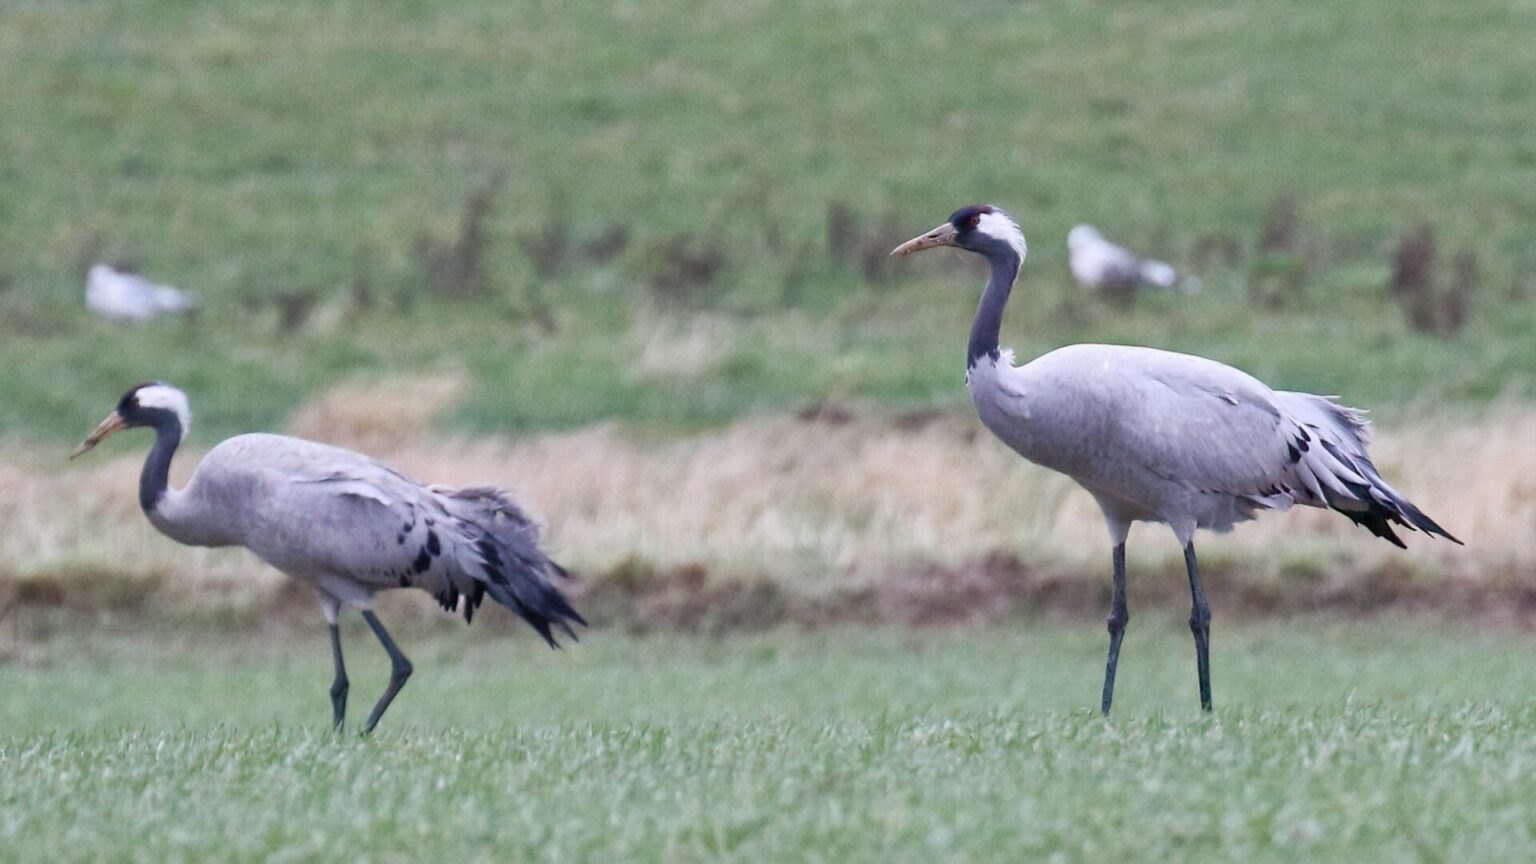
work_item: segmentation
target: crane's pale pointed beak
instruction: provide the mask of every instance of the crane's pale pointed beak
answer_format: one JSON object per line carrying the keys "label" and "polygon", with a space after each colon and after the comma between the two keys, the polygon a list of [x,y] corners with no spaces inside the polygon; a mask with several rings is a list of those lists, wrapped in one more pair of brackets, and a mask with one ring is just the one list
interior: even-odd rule
{"label": "crane's pale pointed beak", "polygon": [[923,234],[913,238],[897,246],[890,254],[894,256],[905,256],[921,250],[943,246],[955,246],[956,229],[953,224],[947,222]]}
{"label": "crane's pale pointed beak", "polygon": [[95,446],[102,440],[112,434],[128,427],[126,421],[114,410],[72,451],[68,458],[72,460]]}

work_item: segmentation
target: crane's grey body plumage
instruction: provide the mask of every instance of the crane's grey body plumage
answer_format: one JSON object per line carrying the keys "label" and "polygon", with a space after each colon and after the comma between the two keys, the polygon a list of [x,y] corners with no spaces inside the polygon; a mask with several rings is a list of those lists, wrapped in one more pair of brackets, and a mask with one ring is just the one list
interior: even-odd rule
{"label": "crane's grey body plumage", "polygon": [[1119,541],[1134,521],[1164,522],[1186,546],[1198,527],[1224,532],[1266,510],[1285,510],[1295,504],[1337,509],[1401,546],[1390,524],[1449,536],[1380,477],[1366,451],[1370,431],[1361,413],[1316,395],[1273,390],[1240,370],[1200,357],[1134,346],[1079,344],[1058,349],[1022,366],[1014,366],[1009,352],[977,363],[967,373],[967,384],[982,422],[1011,448],[1032,461],[1071,476],[1094,496]]}
{"label": "crane's grey body plumage", "polygon": [[1003,312],[1028,248],[1020,228],[1006,213],[985,204],[957,210],[947,222],[898,246],[892,253],[900,255],[940,246],[954,246],[983,255],[992,266],[972,326],[967,352],[966,384],[982,423],[1010,448],[1031,461],[1070,476],[1096,498],[1113,543],[1113,594],[1108,626],[1110,637],[1101,709],[1108,714],[1122,638],[1129,616],[1125,601],[1124,542],[1134,521],[1168,524],[1183,547],[1192,600],[1189,622],[1195,642],[1202,708],[1211,708],[1208,651],[1210,613],[1201,586],[1192,537],[1198,528],[1224,532],[1266,510],[1284,510],[1296,504],[1333,509],[1400,547],[1394,525],[1458,541],[1388,484],[1368,457],[1369,427],[1361,412],[1317,395],[1274,390],[1238,369],[1204,358],[1157,349],[1120,345],[1078,344],[1057,349],[1019,367],[998,343]]}
{"label": "crane's grey body plumage", "polygon": [[336,724],[342,724],[348,687],[336,623],[341,609],[358,608],[392,659],[391,684],[370,715],[364,729],[371,730],[411,672],[411,667],[371,610],[373,596],[381,591],[415,587],[428,592],[447,610],[460,609],[468,623],[487,594],[525,620],[553,648],[559,634],[574,638],[573,625],[585,623],[554,584],[566,574],[541,548],[538,527],[504,492],[490,487],[426,486],[358,452],[297,438],[268,434],[245,434],[225,440],[204,455],[183,489],[168,486],[169,466],[190,418],[184,394],[158,382],[133,388],[76,452],[75,456],[118,429],[149,425],[157,435],[141,474],[140,503],[152,524],[174,541],[193,546],[243,546],[280,571],[317,589],[331,631],[336,677],[332,690]]}
{"label": "crane's grey body plumage", "polygon": [[[218,512],[226,517],[216,529],[197,521],[198,533],[176,536],[174,523],[161,528],[176,539],[197,545],[242,545],[282,572],[315,586],[333,605],[366,608],[378,591],[412,587],[427,591],[448,609],[458,608],[460,599],[467,619],[487,593],[529,621],[546,639],[552,640],[551,626],[569,634],[573,614],[552,584],[562,571],[538,549],[538,528],[504,493],[495,489],[420,485],[397,471],[354,451],[302,439],[270,434],[246,434],[223,441],[206,455],[181,495],[194,498],[193,512]],[[161,507],[174,506],[172,495]]]}

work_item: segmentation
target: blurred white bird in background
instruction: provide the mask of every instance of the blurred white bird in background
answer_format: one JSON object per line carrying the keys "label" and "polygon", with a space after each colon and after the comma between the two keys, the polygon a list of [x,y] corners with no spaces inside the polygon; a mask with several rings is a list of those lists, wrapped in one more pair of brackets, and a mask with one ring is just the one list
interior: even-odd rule
{"label": "blurred white bird in background", "polygon": [[1162,261],[1141,258],[1127,249],[1109,241],[1092,225],[1080,224],[1071,229],[1068,236],[1069,267],[1074,278],[1082,285],[1116,297],[1129,298],[1141,284],[1190,292],[1199,291],[1199,280],[1187,279],[1181,281],[1172,266]]}
{"label": "blurred white bird in background", "polygon": [[95,264],[88,272],[86,284],[86,307],[95,313],[114,320],[127,321],[146,321],[164,314],[184,314],[196,307],[195,295],[171,287],[155,283],[134,272],[108,264]]}

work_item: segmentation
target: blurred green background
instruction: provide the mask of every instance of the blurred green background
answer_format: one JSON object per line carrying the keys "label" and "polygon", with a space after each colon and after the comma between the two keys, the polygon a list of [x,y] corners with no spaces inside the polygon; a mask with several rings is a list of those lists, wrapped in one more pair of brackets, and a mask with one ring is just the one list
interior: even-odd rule
{"label": "blurred green background", "polygon": [[[891,265],[882,253],[967,202],[993,201],[1020,219],[1032,249],[1003,337],[1025,357],[1073,340],[1130,341],[1203,353],[1243,367],[1276,386],[1336,393],[1390,416],[1530,394],[1536,385],[1536,65],[1529,62],[1536,11],[1516,3],[1033,3],[978,0],[916,9],[875,2],[233,2],[15,2],[0,17],[0,425],[0,435],[52,442],[81,434],[130,383],[160,377],[189,390],[204,438],[281,425],[302,401],[341,379],[446,369],[470,385],[444,423],[477,434],[574,427],[609,417],[672,430],[835,399],[874,406],[964,408],[961,345],[981,277],[955,255]],[[1203,293],[1106,304],[1072,287],[1065,273],[1065,231],[1080,221],[1202,277]],[[203,298],[197,319],[128,327],[91,318],[81,305],[84,267],[96,260],[121,261]],[[1388,287],[1392,249],[1419,223],[1432,225],[1437,259],[1430,276],[1434,302],[1465,308],[1465,323],[1414,328]],[[637,369],[636,356],[664,350],[691,335],[702,347],[678,361]],[[1476,259],[1471,281],[1453,274],[1459,256]]]}

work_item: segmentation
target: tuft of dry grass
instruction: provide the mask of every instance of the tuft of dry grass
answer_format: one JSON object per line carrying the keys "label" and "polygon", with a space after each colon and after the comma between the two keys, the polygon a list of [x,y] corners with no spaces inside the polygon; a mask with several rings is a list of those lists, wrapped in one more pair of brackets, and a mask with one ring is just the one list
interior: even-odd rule
{"label": "tuft of dry grass", "polygon": [[[506,486],[546,520],[555,554],[583,578],[592,602],[621,616],[638,609],[653,620],[685,624],[706,620],[711,603],[727,610],[726,621],[753,620],[752,607],[803,618],[892,618],[912,621],[963,620],[1007,614],[1022,604],[1097,609],[1107,578],[1108,550],[1096,506],[1070,480],[1020,460],[967,418],[939,416],[918,424],[865,415],[834,425],[775,416],[745,419],[723,428],[669,440],[638,440],[614,424],[512,440],[428,440],[429,394],[451,400],[457,379],[420,379],[406,389],[423,397],[401,400],[401,381],[349,388],[329,394],[295,416],[294,431],[364,448],[422,481]],[[1375,453],[1385,477],[1468,544],[1463,548],[1413,535],[1407,553],[1376,540],[1336,514],[1301,508],[1198,541],[1214,596],[1234,606],[1284,610],[1321,606],[1369,607],[1374,604],[1522,609],[1536,601],[1527,584],[1536,569],[1536,408],[1509,405],[1474,421],[1429,420],[1380,430]],[[22,586],[51,581],[66,583],[49,597],[120,596],[126,579],[167,602],[198,608],[255,608],[292,600],[280,577],[244,552],[184,549],[155,534],[134,504],[138,453],[60,470],[51,465],[0,465],[0,517],[11,533],[0,575]],[[1132,603],[1186,603],[1176,543],[1159,526],[1138,526],[1130,543]],[[114,586],[101,592],[67,586],[82,579]],[[422,412],[422,417],[400,425],[402,402]],[[196,456],[181,456],[175,475],[184,480]]]}
{"label": "tuft of dry grass", "polygon": [[713,372],[728,358],[734,323],[725,316],[702,313],[686,316],[670,315],[652,308],[639,315],[629,335],[634,361],[629,370],[636,377],[673,380],[697,378]]}
{"label": "tuft of dry grass", "polygon": [[505,180],[505,172],[497,170],[464,196],[460,223],[451,237],[439,238],[426,234],[418,235],[414,252],[422,269],[427,290],[434,296],[453,298],[471,298],[486,295],[490,286],[485,263],[491,242],[486,227],[497,196]]}
{"label": "tuft of dry grass", "polygon": [[288,434],[335,444],[370,453],[396,450],[408,442],[427,439],[433,419],[457,402],[465,387],[464,375],[456,373],[384,378],[376,380],[344,383],[333,388],[296,410],[288,425]]}

